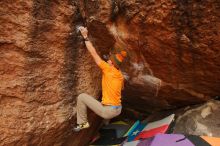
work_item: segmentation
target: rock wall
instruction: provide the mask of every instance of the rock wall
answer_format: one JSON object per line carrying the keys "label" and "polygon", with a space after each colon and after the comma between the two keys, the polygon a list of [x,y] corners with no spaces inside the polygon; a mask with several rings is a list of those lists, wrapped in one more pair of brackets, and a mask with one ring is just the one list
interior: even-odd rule
{"label": "rock wall", "polygon": [[[99,72],[92,59],[85,48],[76,30],[76,25],[83,23],[74,1],[52,1],[44,0],[22,1],[23,0],[9,1],[0,1],[0,94],[0,145],[60,145],[64,143],[67,138],[71,135],[71,126],[75,121],[75,101],[76,97],[79,93],[86,92],[96,97],[100,96],[100,81]],[[91,129],[86,134],[85,141],[81,141],[80,145],[84,145],[83,143],[87,142],[89,137],[95,129]],[[91,118],[91,122],[98,119],[93,115]],[[79,135],[75,136],[76,140]]]}
{"label": "rock wall", "polygon": [[138,0],[65,0],[34,0],[30,1],[14,0],[2,0],[0,4],[0,117],[0,145],[61,145],[66,142],[71,145],[85,145],[99,124],[98,119],[95,115],[90,114],[90,120],[92,124],[92,128],[78,134],[71,134],[71,125],[75,120],[75,99],[79,93],[86,92],[96,97],[100,97],[100,72],[85,48],[81,37],[76,28],[80,25],[87,25],[91,40],[101,56],[108,54],[113,47],[126,49],[130,56],[124,66],[123,71],[127,80],[123,101],[124,107],[126,107],[145,112],[151,112],[156,110],[173,108],[202,102],[219,95],[220,79],[218,75],[220,71],[219,40],[220,21],[219,16],[220,4],[218,0],[201,1],[183,0],[148,0],[144,1]]}

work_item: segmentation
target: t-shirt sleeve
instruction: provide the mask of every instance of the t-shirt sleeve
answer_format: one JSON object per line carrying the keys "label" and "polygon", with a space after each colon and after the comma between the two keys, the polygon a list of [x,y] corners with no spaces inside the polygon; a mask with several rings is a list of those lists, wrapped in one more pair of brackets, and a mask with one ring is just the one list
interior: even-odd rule
{"label": "t-shirt sleeve", "polygon": [[104,61],[101,61],[98,65],[103,72],[109,68],[109,64]]}

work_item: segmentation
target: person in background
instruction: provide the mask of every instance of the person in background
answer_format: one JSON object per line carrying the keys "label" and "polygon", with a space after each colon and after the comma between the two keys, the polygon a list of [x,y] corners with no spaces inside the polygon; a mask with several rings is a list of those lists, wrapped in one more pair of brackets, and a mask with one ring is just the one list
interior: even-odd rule
{"label": "person in background", "polygon": [[98,115],[103,118],[108,120],[120,115],[122,109],[121,100],[121,90],[123,89],[124,83],[124,78],[119,68],[121,64],[125,58],[127,54],[126,51],[121,51],[110,56],[107,62],[101,59],[99,55],[97,54],[96,50],[91,42],[88,37],[88,32],[87,28],[81,26],[79,29],[84,39],[86,47],[93,58],[96,64],[98,65],[102,72],[102,101],[100,102],[93,97],[85,93],[81,93],[77,98],[77,124],[74,128],[74,132],[75,130],[77,132],[90,126],[88,121],[87,118],[87,107],[89,108]]}

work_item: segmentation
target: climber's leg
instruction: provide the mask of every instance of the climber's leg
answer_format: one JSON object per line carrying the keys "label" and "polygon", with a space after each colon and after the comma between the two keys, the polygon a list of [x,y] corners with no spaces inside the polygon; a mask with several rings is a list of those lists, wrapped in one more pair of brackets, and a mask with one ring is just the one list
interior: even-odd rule
{"label": "climber's leg", "polygon": [[121,108],[112,108],[112,106],[107,106],[103,105],[97,100],[91,96],[87,94],[83,93],[79,95],[77,99],[77,124],[86,124],[84,123],[88,122],[87,117],[87,107],[88,107],[98,115],[103,118],[106,119],[110,119],[120,114],[121,112]]}

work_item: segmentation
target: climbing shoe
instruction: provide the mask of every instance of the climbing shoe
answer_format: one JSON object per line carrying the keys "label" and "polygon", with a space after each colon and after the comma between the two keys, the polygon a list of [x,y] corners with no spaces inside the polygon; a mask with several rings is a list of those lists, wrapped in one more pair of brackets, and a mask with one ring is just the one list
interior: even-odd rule
{"label": "climbing shoe", "polygon": [[88,122],[86,122],[84,123],[75,125],[77,126],[73,128],[74,133],[75,132],[78,132],[83,129],[91,127],[90,126]]}

